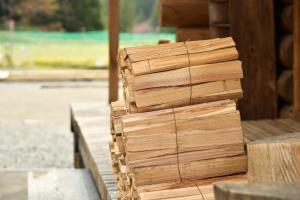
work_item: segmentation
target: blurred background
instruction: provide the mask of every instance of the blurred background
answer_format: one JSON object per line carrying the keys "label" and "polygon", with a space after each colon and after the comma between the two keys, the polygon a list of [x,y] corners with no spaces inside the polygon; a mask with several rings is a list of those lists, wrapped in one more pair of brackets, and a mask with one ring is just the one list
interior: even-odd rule
{"label": "blurred background", "polygon": [[[107,30],[108,22],[108,0],[82,0],[78,1],[70,0],[0,0],[0,68],[23,69],[81,68],[87,69],[96,68],[107,68],[108,64],[108,34]],[[156,44],[159,39],[175,40],[174,29],[170,28],[160,29],[158,17],[158,0],[120,0],[120,47],[150,44]]]}

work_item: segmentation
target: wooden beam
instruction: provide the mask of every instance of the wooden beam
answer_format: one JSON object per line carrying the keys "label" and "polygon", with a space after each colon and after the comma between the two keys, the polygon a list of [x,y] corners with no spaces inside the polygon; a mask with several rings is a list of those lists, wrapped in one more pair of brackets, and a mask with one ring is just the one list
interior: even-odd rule
{"label": "wooden beam", "polygon": [[294,64],[293,68],[294,86],[294,113],[296,117],[296,119],[300,119],[300,2],[298,1],[294,1],[294,48]]}
{"label": "wooden beam", "polygon": [[264,139],[255,141],[247,144],[248,160],[248,181],[258,183],[279,183],[296,183],[300,184],[300,161],[299,157],[300,143],[300,133],[298,132],[272,137],[268,137]]}
{"label": "wooden beam", "polygon": [[207,27],[208,25],[208,0],[160,0],[160,22],[161,26],[172,27],[172,26],[181,27],[195,27],[193,26],[202,27],[202,26]]}
{"label": "wooden beam", "polygon": [[277,104],[276,81],[276,59],[275,55],[276,51],[275,42],[274,6],[274,0],[268,0],[262,1],[260,0],[230,0],[229,5],[229,10],[231,29],[231,34],[235,41],[243,63],[244,77],[242,84],[244,92],[244,97],[239,103],[242,119],[252,119],[273,118],[277,118]]}
{"label": "wooden beam", "polygon": [[117,56],[119,45],[119,0],[109,0],[109,103],[117,100],[118,98],[118,71],[117,60]]}
{"label": "wooden beam", "polygon": [[300,194],[299,185],[295,185],[287,184],[288,185],[276,184],[272,185],[268,184],[264,184],[242,183],[218,183],[214,185],[215,199],[218,200],[277,200],[298,199]]}

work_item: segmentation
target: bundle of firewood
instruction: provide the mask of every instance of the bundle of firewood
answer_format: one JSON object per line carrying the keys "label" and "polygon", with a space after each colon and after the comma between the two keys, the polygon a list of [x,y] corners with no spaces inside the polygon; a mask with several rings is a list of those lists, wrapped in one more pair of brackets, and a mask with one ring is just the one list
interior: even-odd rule
{"label": "bundle of firewood", "polygon": [[235,47],[235,44],[231,37],[230,38],[217,39],[158,45],[128,48],[120,50],[118,61],[122,77],[125,100],[127,109],[130,113],[150,111],[188,105],[224,99],[231,99],[235,100],[242,97],[242,92],[240,80],[243,76],[241,63],[238,59],[238,53]]}
{"label": "bundle of firewood", "polygon": [[[119,63],[123,79],[125,101],[119,101],[111,104],[111,127],[113,141],[109,144],[112,158],[112,164],[117,177],[121,199],[160,199],[153,196],[167,194],[166,198],[176,198],[190,196],[196,200],[200,193],[191,193],[187,191],[200,191],[197,184],[200,180],[242,173],[246,171],[246,159],[244,149],[244,144],[239,111],[237,110],[235,101],[243,95],[240,83],[243,74],[240,61],[236,60],[238,55],[234,43],[230,38],[201,41],[132,48],[127,48],[120,51],[119,58]],[[170,192],[174,192],[170,197]]]}

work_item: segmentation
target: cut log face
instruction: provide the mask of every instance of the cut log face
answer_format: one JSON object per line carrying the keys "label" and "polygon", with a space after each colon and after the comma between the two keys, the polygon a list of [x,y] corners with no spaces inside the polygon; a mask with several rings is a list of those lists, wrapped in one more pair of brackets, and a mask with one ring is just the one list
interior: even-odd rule
{"label": "cut log face", "polygon": [[251,183],[233,183],[228,182],[224,183],[216,183],[214,186],[215,199],[218,200],[294,200],[299,199],[300,193],[299,189],[300,185],[290,184],[263,184],[255,183],[257,184]]}
{"label": "cut log face", "polygon": [[283,71],[280,75],[277,82],[277,90],[280,97],[284,100],[289,103],[292,103],[293,101],[293,74],[292,70],[285,70],[287,71]]}
{"label": "cut log face", "polygon": [[280,61],[283,66],[287,68],[292,69],[293,67],[293,54],[294,50],[293,43],[293,36],[291,35],[287,35],[289,36],[285,36],[280,43],[279,56]]}
{"label": "cut log face", "polygon": [[267,138],[247,144],[248,156],[248,180],[252,182],[267,183],[300,183],[300,158],[299,154],[300,148],[300,133],[294,133],[281,136]]}

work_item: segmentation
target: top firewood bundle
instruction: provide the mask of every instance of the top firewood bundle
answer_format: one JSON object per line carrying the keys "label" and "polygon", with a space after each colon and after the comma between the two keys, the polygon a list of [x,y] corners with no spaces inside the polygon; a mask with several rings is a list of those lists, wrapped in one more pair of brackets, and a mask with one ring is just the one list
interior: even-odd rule
{"label": "top firewood bundle", "polygon": [[237,100],[242,97],[242,91],[240,81],[243,76],[241,63],[238,59],[238,53],[232,38],[216,39],[166,44],[151,46],[135,47],[120,49],[118,57],[118,61],[123,83],[126,106],[129,113],[143,112],[182,106],[212,101],[227,99]]}

